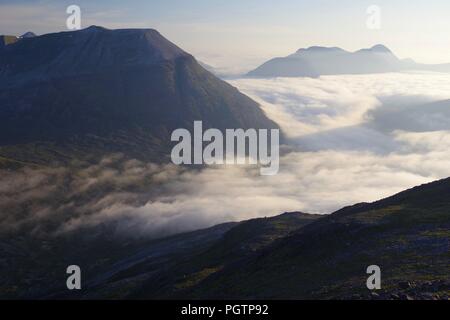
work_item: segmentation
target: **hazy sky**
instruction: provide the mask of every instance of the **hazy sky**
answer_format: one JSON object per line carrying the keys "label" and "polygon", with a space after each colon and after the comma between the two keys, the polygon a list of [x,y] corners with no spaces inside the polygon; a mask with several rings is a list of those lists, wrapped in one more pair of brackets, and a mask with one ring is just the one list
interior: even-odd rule
{"label": "hazy sky", "polygon": [[[166,37],[205,62],[220,67],[239,70],[251,69],[268,58],[275,56],[286,56],[299,48],[315,45],[338,46],[348,50],[355,50],[382,42],[402,58],[411,57],[420,62],[433,63],[450,62],[450,1],[446,0],[372,0],[368,1],[364,0],[316,0],[312,1],[294,0],[168,0],[161,1],[137,0],[122,1],[118,0],[99,1],[75,0],[68,1],[42,0],[38,1],[20,0],[0,0],[0,34],[20,34],[30,30],[40,34],[50,32],[64,30],[67,16],[66,7],[71,4],[80,5],[82,12],[82,27],[94,24],[112,28],[133,27],[149,27],[158,29]],[[366,24],[368,17],[367,10],[370,5],[377,5],[381,10],[381,28],[377,30],[369,29]]]}

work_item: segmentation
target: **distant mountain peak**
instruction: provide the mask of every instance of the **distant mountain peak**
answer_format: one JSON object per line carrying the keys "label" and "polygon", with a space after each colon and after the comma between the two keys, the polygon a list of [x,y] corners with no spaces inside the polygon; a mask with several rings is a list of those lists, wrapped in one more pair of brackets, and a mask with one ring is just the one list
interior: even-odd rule
{"label": "distant mountain peak", "polygon": [[384,53],[393,54],[391,50],[385,46],[381,44],[377,44],[370,48],[364,49],[362,49],[356,52],[363,52],[380,53]]}
{"label": "distant mountain peak", "polygon": [[37,36],[36,34],[30,31],[29,31],[25,33],[18,38],[22,38],[20,39],[28,38],[33,38]]}
{"label": "distant mountain peak", "polygon": [[100,26],[94,25],[92,25],[84,29],[86,31],[97,31],[108,30],[107,28]]}
{"label": "distant mountain peak", "polygon": [[[301,48],[297,50],[296,54],[299,54],[307,52],[310,53],[335,53],[337,52],[350,53],[350,52],[338,47],[313,46],[311,46],[307,48]],[[389,53],[393,53],[390,49],[385,46],[381,44],[377,44],[369,48],[361,49],[355,52],[372,52]]]}

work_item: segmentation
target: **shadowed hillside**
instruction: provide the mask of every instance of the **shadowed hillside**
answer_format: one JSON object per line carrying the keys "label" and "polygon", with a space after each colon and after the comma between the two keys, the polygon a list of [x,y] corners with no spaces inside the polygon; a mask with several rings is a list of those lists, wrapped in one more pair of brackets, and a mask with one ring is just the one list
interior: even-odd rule
{"label": "shadowed hillside", "polygon": [[[27,234],[15,234],[14,238],[0,238],[0,247],[4,272],[1,276],[0,296],[6,298],[85,298],[224,299],[448,299],[450,292],[449,266],[450,257],[450,178],[408,190],[386,199],[372,203],[363,203],[348,207],[326,216],[297,213],[288,213],[274,217],[220,225],[212,228],[156,240],[148,240],[138,237],[132,239],[110,232],[122,224],[85,229],[44,238]],[[63,269],[72,261],[77,261],[84,269],[84,291],[72,292],[66,291]],[[371,265],[379,265],[382,271],[382,289],[371,293],[366,287],[366,268]],[[41,228],[51,228],[57,221],[50,222]]]}

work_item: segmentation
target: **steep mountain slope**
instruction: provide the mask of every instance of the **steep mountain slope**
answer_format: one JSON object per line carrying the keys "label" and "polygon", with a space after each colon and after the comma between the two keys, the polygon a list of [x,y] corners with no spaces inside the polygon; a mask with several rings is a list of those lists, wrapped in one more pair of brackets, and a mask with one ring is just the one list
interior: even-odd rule
{"label": "steep mountain slope", "polygon": [[251,77],[317,77],[323,75],[356,74],[363,74],[393,72],[404,70],[424,70],[448,72],[450,69],[450,64],[446,65],[432,65],[418,64],[411,60],[400,60],[386,47],[382,45],[376,45],[371,48],[359,50],[355,52],[349,52],[336,47],[318,47],[316,46],[305,49],[300,49],[295,53],[286,57],[279,58],[275,58],[266,62],[254,70],[250,71],[247,75]]}
{"label": "steep mountain slope", "polygon": [[333,298],[368,298],[372,297],[366,287],[366,268],[370,265],[379,265],[382,271],[382,290],[376,295],[385,298],[409,298],[424,299],[448,297],[450,293],[450,178],[406,191],[387,199],[370,204],[359,204],[339,211],[306,226],[294,233],[276,242],[257,256],[236,268],[231,267],[221,270],[184,293],[187,296],[197,298],[284,298],[290,299]]}
{"label": "steep mountain slope", "polygon": [[20,36],[21,39],[28,38],[32,38],[37,36],[36,34],[30,31],[27,32]]}
{"label": "steep mountain slope", "polygon": [[204,127],[227,128],[277,128],[276,124],[267,118],[256,103],[233,87],[220,80],[201,67],[193,57],[164,38],[155,30],[143,29],[109,30],[99,27],[91,27],[80,31],[56,33],[35,37],[24,38],[0,51],[0,155],[6,158],[37,163],[46,163],[50,160],[65,161],[75,158],[97,157],[111,152],[123,152],[128,156],[140,159],[160,160],[170,150],[170,133],[177,128],[191,128],[194,120],[203,120]]}

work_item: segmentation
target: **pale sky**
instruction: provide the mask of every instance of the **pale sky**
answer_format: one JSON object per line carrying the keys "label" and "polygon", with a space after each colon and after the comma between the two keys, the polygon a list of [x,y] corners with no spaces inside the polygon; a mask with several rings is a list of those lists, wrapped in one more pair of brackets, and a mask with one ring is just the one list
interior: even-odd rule
{"label": "pale sky", "polygon": [[[111,28],[155,28],[170,40],[206,63],[229,70],[248,70],[275,56],[286,56],[300,48],[317,45],[326,46],[337,46],[351,51],[381,43],[387,46],[401,58],[410,58],[423,63],[441,63],[450,62],[450,1],[446,0],[357,0],[309,0],[157,0],[102,0],[73,0],[69,1],[41,0],[0,0],[0,34],[12,34],[19,35],[27,31],[32,31],[38,34],[66,30],[67,6],[73,4],[80,6],[82,13],[82,28],[93,24]],[[369,29],[366,24],[368,17],[367,10],[370,5],[377,5],[381,10],[381,28],[377,30]]]}

